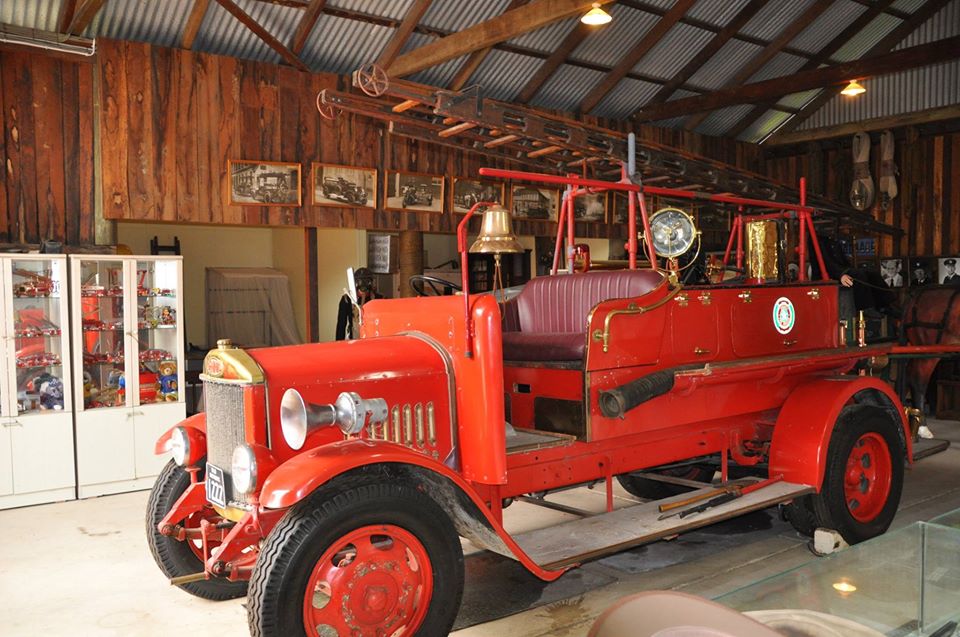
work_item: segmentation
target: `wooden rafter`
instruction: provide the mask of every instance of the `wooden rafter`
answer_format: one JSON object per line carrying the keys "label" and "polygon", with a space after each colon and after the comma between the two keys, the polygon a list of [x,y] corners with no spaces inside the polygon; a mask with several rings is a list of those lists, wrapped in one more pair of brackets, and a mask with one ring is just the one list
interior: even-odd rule
{"label": "wooden rafter", "polygon": [[[459,90],[463,88],[482,63],[493,49],[491,46],[478,51],[474,51],[463,64],[451,82],[449,88],[452,90]],[[509,11],[526,4],[529,0],[512,0],[504,11]]]}
{"label": "wooden rafter", "polygon": [[823,68],[721,90],[709,94],[676,100],[647,109],[638,117],[638,121],[653,121],[698,112],[709,111],[737,104],[752,103],[796,92],[831,86],[842,88],[852,78],[866,78],[934,64],[954,59],[960,55],[960,35],[893,52],[860,59]]}
{"label": "wooden rafter", "polygon": [[393,36],[379,57],[376,63],[388,70],[394,62],[416,26],[431,4],[432,0],[415,0],[406,13]]}
{"label": "wooden rafter", "polygon": [[[879,56],[891,50],[905,38],[943,8],[951,0],[928,0],[928,2],[915,12],[908,20],[904,21],[868,51],[865,56]],[[831,99],[843,88],[839,86],[833,89],[826,90],[802,108],[800,112],[786,122],[779,132],[783,134],[791,131],[804,121]],[[960,57],[960,49],[956,43],[951,53],[953,58]],[[938,44],[945,46],[949,40],[957,41],[957,37],[946,40],[941,40]]]}
{"label": "wooden rafter", "polygon": [[517,96],[517,101],[524,104],[529,102],[546,82],[567,59],[572,52],[594,31],[594,27],[578,22],[575,28],[566,36],[562,42],[540,66],[537,71],[525,85]]}
{"label": "wooden rafter", "polygon": [[[747,81],[828,8],[834,0],[816,0],[799,16],[792,21],[774,40],[755,56],[726,84],[724,88],[732,88],[742,84]],[[694,130],[710,113],[702,113],[690,118],[683,127],[687,130]]]}
{"label": "wooden rafter", "polygon": [[199,31],[200,27],[209,5],[209,0],[196,0],[187,21],[181,39],[181,48],[191,50],[196,37]]}
{"label": "wooden rafter", "polygon": [[225,9],[246,27],[258,36],[269,46],[281,56],[285,61],[299,70],[307,72],[310,71],[306,66],[294,53],[278,40],[256,21],[231,0],[216,0],[217,3]]}
{"label": "wooden rafter", "polygon": [[[828,64],[832,56],[851,39],[857,35],[895,0],[882,0],[876,4],[872,5],[852,22],[839,34],[817,52],[816,56],[801,67],[798,71],[805,71],[817,68],[824,64]],[[756,106],[733,127],[726,132],[725,136],[736,138],[760,117],[776,104],[776,100],[767,100]]]}
{"label": "wooden rafter", "polygon": [[714,36],[708,44],[661,88],[644,106],[652,106],[664,102],[708,61],[762,8],[767,4],[770,0],[751,0],[723,29]]}
{"label": "wooden rafter", "polygon": [[57,23],[57,32],[64,33],[70,25],[75,12],[77,0],[64,0],[60,6]]}
{"label": "wooden rafter", "polygon": [[588,94],[581,102],[579,110],[584,113],[590,113],[599,103],[626,75],[666,34],[685,14],[690,7],[694,4],[695,0],[678,0],[667,14],[650,29],[631,51],[625,54],[623,58],[617,64]]}
{"label": "wooden rafter", "polygon": [[106,0],[78,0],[72,3],[73,7],[73,11],[67,26],[61,29],[62,33],[69,35],[82,33],[102,7]]}
{"label": "wooden rafter", "polygon": [[[431,43],[398,57],[390,67],[391,76],[401,77],[493,45],[543,27],[562,19],[583,13],[590,8],[592,2],[581,0],[534,0],[529,3]],[[599,4],[607,4],[614,0],[599,0]]]}
{"label": "wooden rafter", "polygon": [[851,123],[792,132],[776,136],[766,145],[781,145],[796,144],[833,138],[849,136],[861,131],[867,131],[880,130],[905,126],[913,126],[955,119],[960,119],[960,105],[953,105],[908,113],[857,121]]}
{"label": "wooden rafter", "polygon": [[303,49],[309,36],[315,25],[326,3],[326,0],[312,0],[306,8],[298,24],[291,46],[291,51],[294,55],[299,56]]}

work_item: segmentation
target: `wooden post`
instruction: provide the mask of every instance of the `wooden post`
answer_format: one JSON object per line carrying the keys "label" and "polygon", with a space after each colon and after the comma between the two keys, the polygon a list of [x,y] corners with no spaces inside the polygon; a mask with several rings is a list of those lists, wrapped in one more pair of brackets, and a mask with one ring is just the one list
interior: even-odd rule
{"label": "wooden post", "polygon": [[423,275],[423,237],[421,231],[407,230],[399,233],[399,270],[400,276],[399,289],[402,297],[410,297],[416,295],[409,284],[409,278],[414,275]]}

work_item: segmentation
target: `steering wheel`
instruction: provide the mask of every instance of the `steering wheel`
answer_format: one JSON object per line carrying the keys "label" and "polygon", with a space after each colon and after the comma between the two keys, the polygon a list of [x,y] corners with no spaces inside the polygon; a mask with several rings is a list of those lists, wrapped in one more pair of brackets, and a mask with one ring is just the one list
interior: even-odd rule
{"label": "steering wheel", "polygon": [[[448,290],[453,291],[461,291],[462,289],[460,285],[441,278],[427,275],[414,275],[409,278],[408,282],[418,296],[444,296],[449,294]],[[425,290],[428,285],[433,294],[428,294]]]}

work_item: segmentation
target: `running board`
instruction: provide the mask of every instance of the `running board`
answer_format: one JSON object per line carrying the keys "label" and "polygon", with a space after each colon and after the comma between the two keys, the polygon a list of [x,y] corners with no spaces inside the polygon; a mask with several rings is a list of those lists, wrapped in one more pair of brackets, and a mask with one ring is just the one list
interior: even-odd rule
{"label": "running board", "polygon": [[810,486],[792,483],[778,482],[700,513],[681,519],[677,515],[660,521],[659,505],[687,499],[693,495],[713,490],[717,487],[710,487],[655,501],[645,503],[521,534],[513,538],[526,554],[542,568],[552,570],[566,567],[668,537],[777,504],[814,491]]}

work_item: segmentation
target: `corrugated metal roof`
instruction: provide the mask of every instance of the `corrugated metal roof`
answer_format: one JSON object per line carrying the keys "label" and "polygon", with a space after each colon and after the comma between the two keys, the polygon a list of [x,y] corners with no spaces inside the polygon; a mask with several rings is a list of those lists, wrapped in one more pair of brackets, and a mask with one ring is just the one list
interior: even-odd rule
{"label": "corrugated metal roof", "polygon": [[182,33],[195,0],[169,0],[165,2],[144,2],[144,0],[113,0],[104,4],[103,8],[96,14],[85,32],[88,37],[103,37],[115,39],[147,42],[169,47],[179,46]]}
{"label": "corrugated metal roof", "polygon": [[526,48],[549,54],[553,52],[563,40],[579,23],[579,18],[574,17],[559,21],[540,29],[522,35],[507,41],[508,44]]}
{"label": "corrugated metal roof", "polygon": [[928,0],[898,0],[890,6],[894,9],[907,12],[912,14],[924,4]]}
{"label": "corrugated metal roof", "polygon": [[751,0],[728,0],[724,1],[710,0],[697,0],[693,7],[686,13],[687,17],[703,21],[718,27],[726,26],[736,15]]}
{"label": "corrugated metal roof", "polygon": [[686,65],[712,38],[715,34],[709,31],[681,23],[672,27],[662,39],[634,66],[634,70],[653,77],[668,79],[672,77]]}
{"label": "corrugated metal roof", "polygon": [[844,62],[860,58],[884,37],[902,23],[901,19],[885,14],[880,14],[836,52],[834,59]]}
{"label": "corrugated metal roof", "polygon": [[326,5],[332,8],[338,8],[365,14],[393,19],[398,21],[402,20],[415,0],[328,0]]}
{"label": "corrugated metal roof", "polygon": [[778,100],[777,104],[783,106],[790,108],[801,108],[818,95],[822,89],[812,89],[813,90],[788,95]]}
{"label": "corrugated metal roof", "polygon": [[868,7],[850,0],[835,0],[832,4],[793,40],[790,45],[795,48],[812,53],[819,51],[865,11]]}
{"label": "corrugated metal roof", "polygon": [[813,0],[771,0],[741,29],[742,33],[766,40],[772,40],[780,33],[812,4]]}
{"label": "corrugated metal roof", "polygon": [[329,72],[348,74],[366,63],[376,61],[385,46],[395,32],[394,28],[327,15],[321,15],[302,51],[301,58],[309,68]]}
{"label": "corrugated metal roof", "polygon": [[767,111],[746,129],[741,134],[738,139],[742,141],[758,142],[764,139],[779,128],[786,121],[792,116],[788,113],[772,109]]}
{"label": "corrugated metal roof", "polygon": [[[217,3],[210,3],[194,43],[194,50],[209,53],[232,56],[247,59],[279,63],[281,57],[262,40]],[[281,41],[289,41],[295,29],[302,12],[296,9],[248,0],[237,0],[237,5],[266,29],[276,38]]]}
{"label": "corrugated metal roof", "polygon": [[896,46],[895,50],[924,44],[946,38],[960,35],[960,0],[954,0],[945,6]]}
{"label": "corrugated metal roof", "polygon": [[0,22],[31,29],[36,29],[48,31],[57,31],[59,13],[61,5],[61,0],[51,0],[31,2],[21,2],[4,0],[0,5]]}
{"label": "corrugated metal roof", "polygon": [[796,72],[807,60],[803,58],[782,52],[776,55],[747,80],[747,83],[753,83],[783,76]]}
{"label": "corrugated metal roof", "polygon": [[506,101],[513,100],[526,83],[543,63],[543,59],[497,50],[491,50],[483,62],[468,81],[468,85],[477,84],[482,87],[484,96]]}
{"label": "corrugated metal roof", "polygon": [[[468,57],[466,55],[418,72],[407,78],[412,81],[439,87],[447,87],[451,82]],[[412,33],[402,49],[402,54],[411,51],[437,39],[436,37],[417,33]]]}
{"label": "corrugated metal roof", "polygon": [[642,105],[649,101],[661,87],[661,85],[629,78],[625,78],[618,83],[616,87],[599,103],[592,113],[598,116],[616,119],[624,119],[640,109]]}
{"label": "corrugated metal roof", "polygon": [[511,0],[484,0],[480,2],[464,2],[460,0],[434,0],[420,21],[422,25],[450,32],[456,32],[489,19],[504,12]]}
{"label": "corrugated metal roof", "polygon": [[730,40],[705,64],[692,75],[688,83],[694,86],[713,90],[721,88],[729,82],[745,64],[763,49],[759,46],[738,40]]}
{"label": "corrugated metal roof", "polygon": [[609,12],[614,18],[612,22],[588,36],[571,54],[572,58],[600,65],[615,66],[623,57],[625,53],[632,49],[655,24],[660,20],[659,16],[620,5],[609,6]]}
{"label": "corrugated metal roof", "polygon": [[719,136],[723,134],[734,125],[751,110],[753,106],[749,104],[728,107],[714,111],[696,127],[695,132],[702,134]]}
{"label": "corrugated metal roof", "polygon": [[604,77],[604,73],[590,69],[565,64],[560,66],[555,74],[545,84],[531,101],[531,104],[544,107],[570,111],[578,111],[579,104],[585,95]]}
{"label": "corrugated metal roof", "polygon": [[949,62],[869,79],[862,82],[867,92],[853,99],[838,94],[797,127],[800,129],[816,128],[952,105],[960,104],[960,59]]}

